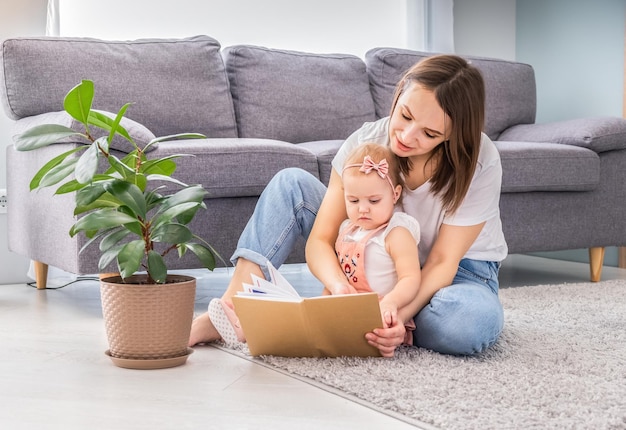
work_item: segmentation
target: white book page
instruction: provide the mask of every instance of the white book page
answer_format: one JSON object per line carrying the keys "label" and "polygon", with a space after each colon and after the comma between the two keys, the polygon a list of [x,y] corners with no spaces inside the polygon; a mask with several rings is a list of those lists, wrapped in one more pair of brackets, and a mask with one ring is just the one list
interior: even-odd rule
{"label": "white book page", "polygon": [[272,284],[276,285],[278,287],[286,293],[292,296],[299,297],[299,294],[293,287],[275,267],[268,261],[267,263],[270,274]]}
{"label": "white book page", "polygon": [[274,266],[268,261],[267,263],[270,274],[270,282],[253,274],[251,275],[252,283],[242,283],[243,291],[238,293],[237,295],[251,297],[257,296],[260,298],[284,298],[298,301],[302,299],[294,288]]}

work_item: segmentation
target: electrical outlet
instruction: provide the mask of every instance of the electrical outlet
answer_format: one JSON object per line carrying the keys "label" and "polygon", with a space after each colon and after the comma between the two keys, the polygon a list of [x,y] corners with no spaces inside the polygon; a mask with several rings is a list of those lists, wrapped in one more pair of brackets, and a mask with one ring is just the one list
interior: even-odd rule
{"label": "electrical outlet", "polygon": [[0,189],[0,214],[5,213],[7,213],[7,207],[8,203],[7,194],[7,190],[5,189]]}

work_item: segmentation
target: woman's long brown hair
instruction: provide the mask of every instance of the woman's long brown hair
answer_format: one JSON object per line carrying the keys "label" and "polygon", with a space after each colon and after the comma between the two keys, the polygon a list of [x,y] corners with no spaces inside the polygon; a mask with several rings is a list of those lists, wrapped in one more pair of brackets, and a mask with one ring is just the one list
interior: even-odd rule
{"label": "woman's long brown hair", "polygon": [[[449,138],[436,147],[430,157],[437,161],[431,180],[431,192],[440,195],[445,209],[452,214],[458,209],[466,195],[474,174],[480,149],[481,133],[484,127],[485,105],[485,87],[481,73],[464,59],[454,55],[434,55],[419,62],[408,70],[396,87],[391,110],[393,115],[398,99],[411,84],[418,84],[428,90],[433,92],[440,106],[451,122]],[[409,157],[399,157],[402,172],[407,176],[412,167]]]}

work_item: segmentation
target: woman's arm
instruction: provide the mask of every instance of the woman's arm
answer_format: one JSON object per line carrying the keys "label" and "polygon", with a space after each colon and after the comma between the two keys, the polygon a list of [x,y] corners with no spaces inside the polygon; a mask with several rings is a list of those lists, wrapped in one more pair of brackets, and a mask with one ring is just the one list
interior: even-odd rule
{"label": "woman's arm", "polygon": [[[420,287],[417,294],[410,304],[399,310],[399,320],[403,321],[414,316],[429,303],[434,294],[440,289],[450,285],[458,270],[458,266],[460,261],[477,238],[485,223],[470,226],[455,226],[442,224],[437,238],[422,270]],[[403,325],[398,324],[389,328],[375,329],[373,333],[368,333],[366,337],[369,343],[379,349],[384,356],[393,356],[394,349],[403,342],[405,330]]]}
{"label": "woman's arm", "polygon": [[347,218],[342,181],[337,172],[333,169],[331,174],[328,188],[316,217],[312,230],[306,243],[306,259],[308,267],[314,276],[321,281],[325,288],[332,294],[343,294],[356,292],[349,283],[338,262],[334,247],[341,223]]}
{"label": "woman's arm", "polygon": [[478,236],[485,223],[472,226],[455,226],[442,224],[439,234],[423,268],[421,288],[411,304],[402,310],[403,317],[411,317],[416,315],[430,300],[438,290],[451,284],[457,272],[460,261],[467,252]]}
{"label": "woman's arm", "polygon": [[[385,243],[386,248],[394,263],[398,279],[396,284],[392,290],[384,296],[380,303],[381,313],[386,327],[392,327],[398,320],[398,310],[410,304],[417,294],[420,284],[420,265],[417,244],[412,234],[405,227],[396,227],[386,236]],[[408,320],[401,320],[400,323],[404,324]]]}

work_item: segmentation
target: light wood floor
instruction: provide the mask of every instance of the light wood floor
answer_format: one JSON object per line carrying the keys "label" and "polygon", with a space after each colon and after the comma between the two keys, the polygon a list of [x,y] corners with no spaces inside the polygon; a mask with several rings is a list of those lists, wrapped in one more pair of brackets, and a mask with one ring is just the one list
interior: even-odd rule
{"label": "light wood floor", "polygon": [[[97,283],[84,281],[56,290],[38,291],[24,284],[0,286],[0,429],[90,429],[347,429],[400,429],[412,427],[405,423],[249,361],[210,346],[198,347],[184,366],[170,369],[147,371],[128,370],[115,367],[104,354],[106,345]],[[513,254],[506,260],[501,271],[502,287],[570,282],[587,282],[589,274],[587,265]],[[228,280],[228,272],[222,270],[202,276],[198,281],[197,312],[203,312],[212,297],[220,295]],[[313,293],[319,286],[301,266],[288,266],[284,273],[295,284],[303,284]],[[604,267],[603,279],[626,279],[626,270]]]}

